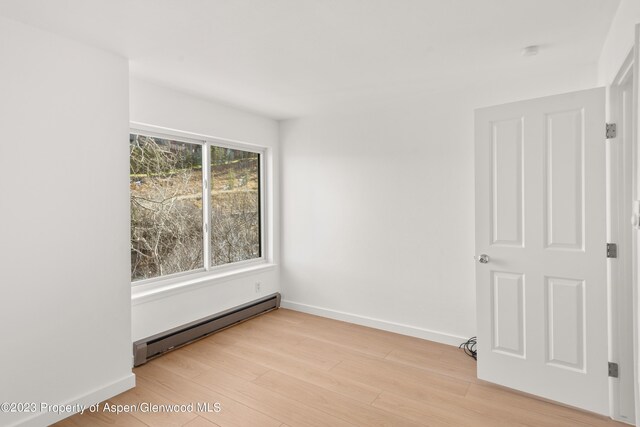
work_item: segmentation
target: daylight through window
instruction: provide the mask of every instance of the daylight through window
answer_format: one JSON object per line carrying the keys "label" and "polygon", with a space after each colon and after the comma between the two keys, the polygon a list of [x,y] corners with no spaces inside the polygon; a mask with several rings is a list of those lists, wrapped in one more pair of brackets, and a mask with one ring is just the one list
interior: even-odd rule
{"label": "daylight through window", "polygon": [[[193,143],[131,133],[130,140],[131,262],[131,282],[188,272],[204,271],[213,267],[260,258],[262,254],[261,211],[261,157],[259,153],[218,146],[206,141]],[[203,204],[203,194],[207,199]]]}
{"label": "daylight through window", "polygon": [[212,184],[211,199],[211,264],[216,266],[260,257],[260,231],[259,154],[214,146],[211,150],[211,180]]}

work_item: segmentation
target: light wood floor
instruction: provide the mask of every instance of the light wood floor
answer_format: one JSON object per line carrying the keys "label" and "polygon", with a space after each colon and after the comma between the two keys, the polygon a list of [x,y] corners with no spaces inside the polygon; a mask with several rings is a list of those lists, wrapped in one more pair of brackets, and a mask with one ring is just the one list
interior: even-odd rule
{"label": "light wood floor", "polygon": [[110,400],[113,404],[220,402],[221,412],[158,414],[140,412],[116,415],[104,413],[76,415],[55,425],[60,427],[79,426],[186,426],[190,427],[233,426],[245,427],[264,426],[282,427],[315,426],[508,426],[579,426],[624,425],[599,416],[535,399],[477,380],[474,360],[457,348],[283,309],[280,309],[236,326],[156,359],[134,370],[137,377],[137,387]]}

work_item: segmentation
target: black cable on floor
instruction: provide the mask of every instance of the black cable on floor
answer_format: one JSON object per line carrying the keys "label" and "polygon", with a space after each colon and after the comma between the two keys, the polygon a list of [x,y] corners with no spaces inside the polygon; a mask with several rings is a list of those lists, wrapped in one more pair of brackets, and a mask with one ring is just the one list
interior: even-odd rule
{"label": "black cable on floor", "polygon": [[469,356],[477,360],[477,352],[476,348],[477,344],[477,337],[473,336],[475,337],[472,337],[467,341],[461,344],[460,343],[459,349],[460,348],[464,349],[465,353]]}

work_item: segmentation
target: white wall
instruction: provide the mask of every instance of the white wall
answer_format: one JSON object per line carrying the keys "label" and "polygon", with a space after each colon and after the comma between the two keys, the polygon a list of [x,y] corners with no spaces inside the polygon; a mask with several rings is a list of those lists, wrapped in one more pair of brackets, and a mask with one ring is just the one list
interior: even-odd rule
{"label": "white wall", "polygon": [[[127,148],[128,116],[128,64],[125,59],[0,17],[0,128],[3,132],[0,148],[0,281],[2,292],[0,299],[0,402],[96,403],[135,385],[131,365],[128,203],[128,152]],[[0,413],[0,425],[46,425],[63,417],[50,413]]]}
{"label": "white wall", "polygon": [[[130,86],[130,121],[213,137],[229,139],[269,147],[267,158],[267,190],[274,196],[267,199],[267,216],[273,266],[255,273],[244,274],[239,277],[224,280],[210,281],[175,292],[140,298],[134,297],[132,309],[132,333],[134,341],[144,338],[253,300],[280,290],[279,269],[277,265],[279,252],[278,204],[274,203],[278,196],[277,170],[278,164],[278,126],[275,121],[227,106],[200,99],[180,92],[138,79],[132,79]],[[261,292],[256,294],[254,285],[258,280],[261,284]]]}
{"label": "white wall", "polygon": [[635,34],[635,25],[640,23],[640,1],[636,0],[621,0],[620,4],[612,22],[609,32],[605,40],[598,63],[598,80],[600,85],[608,85],[612,83],[624,61],[631,51],[634,42]]}
{"label": "white wall", "polygon": [[487,76],[482,85],[439,94],[421,94],[368,108],[286,121],[281,124],[282,164],[282,252],[283,306],[453,344],[475,334],[474,221],[474,174],[473,109],[480,107],[592,87],[596,81],[596,70],[594,64],[543,73],[533,71],[520,75]]}

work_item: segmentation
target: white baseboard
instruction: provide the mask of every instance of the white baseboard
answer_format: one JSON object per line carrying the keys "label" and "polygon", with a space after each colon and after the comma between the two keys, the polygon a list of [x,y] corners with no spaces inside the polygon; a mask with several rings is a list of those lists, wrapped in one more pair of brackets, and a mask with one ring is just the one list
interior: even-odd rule
{"label": "white baseboard", "polygon": [[[99,403],[135,387],[135,375],[132,373],[118,380],[77,398],[61,403],[61,405],[83,405],[87,407]],[[72,413],[67,413],[61,414],[49,412],[43,412],[28,418],[21,420],[14,424],[9,425],[9,427],[17,426],[24,427],[37,427],[48,426],[72,415]]]}
{"label": "white baseboard", "polygon": [[405,335],[454,346],[457,346],[466,341],[469,337],[463,337],[413,326],[344,312],[286,300],[281,300],[281,307],[284,308],[347,322]]}

